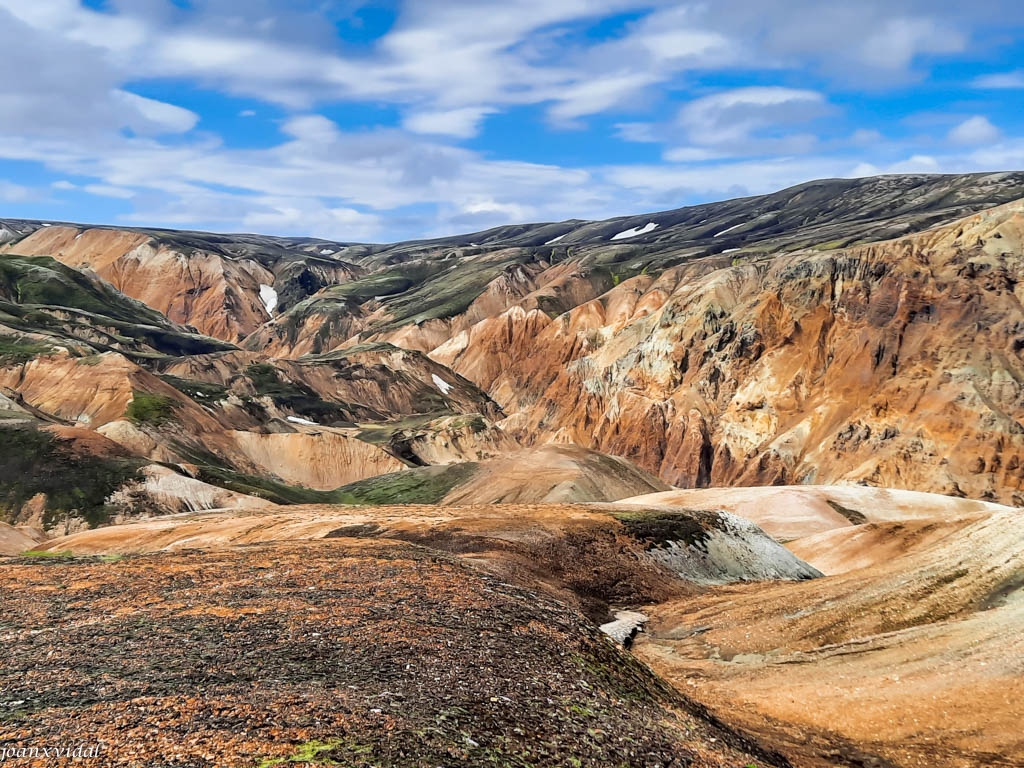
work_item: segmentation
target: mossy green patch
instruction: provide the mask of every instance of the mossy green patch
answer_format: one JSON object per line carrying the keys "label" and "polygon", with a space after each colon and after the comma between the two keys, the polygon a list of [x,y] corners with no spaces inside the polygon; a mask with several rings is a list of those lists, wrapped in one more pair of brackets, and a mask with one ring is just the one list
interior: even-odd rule
{"label": "mossy green patch", "polygon": [[323,425],[336,426],[349,426],[353,424],[350,410],[341,404],[323,400],[317,393],[304,383],[287,381],[274,366],[268,363],[256,363],[246,368],[246,373],[257,393],[261,396],[268,396],[279,407],[290,410],[302,417]]}
{"label": "mossy green patch", "polygon": [[332,751],[343,745],[343,741],[335,739],[327,741],[312,740],[299,745],[290,756],[264,759],[257,764],[257,768],[268,768],[289,763],[296,763],[314,765],[339,765],[339,763],[326,757],[320,757],[323,753]]}
{"label": "mossy green patch", "polygon": [[136,424],[157,427],[161,426],[174,419],[174,411],[177,405],[173,399],[166,396],[143,392],[136,390],[133,394],[133,399],[126,408],[125,417]]}
{"label": "mossy green patch", "polygon": [[39,356],[51,352],[51,347],[46,344],[8,337],[0,337],[0,367],[23,364]]}
{"label": "mossy green patch", "polygon": [[368,505],[411,504],[437,504],[451,491],[458,486],[469,481],[478,470],[479,466],[475,461],[457,464],[422,467],[376,476],[341,487],[331,492],[337,503]]}
{"label": "mossy green patch", "polygon": [[643,542],[647,549],[663,547],[672,542],[682,542],[689,545],[698,544],[706,540],[708,534],[703,525],[689,513],[655,510],[638,510],[640,511],[616,512],[611,515],[621,523],[629,535]]}
{"label": "mossy green patch", "polygon": [[214,403],[224,399],[228,396],[228,389],[222,385],[183,378],[167,374],[161,374],[159,378],[193,400],[204,403]]}
{"label": "mossy green patch", "polygon": [[73,451],[69,441],[63,440],[46,431],[23,425],[0,427],[0,514],[9,520],[29,500],[39,494],[45,494],[46,502],[43,518],[44,526],[48,527],[62,517],[80,517],[93,527],[107,522],[114,510],[106,502],[113,492],[137,477],[137,473],[143,462],[133,458],[96,456]]}

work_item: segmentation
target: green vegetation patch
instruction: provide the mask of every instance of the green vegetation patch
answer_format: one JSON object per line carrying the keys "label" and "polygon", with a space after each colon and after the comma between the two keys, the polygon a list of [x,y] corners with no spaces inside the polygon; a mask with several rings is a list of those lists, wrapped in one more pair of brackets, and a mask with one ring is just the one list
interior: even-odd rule
{"label": "green vegetation patch", "polygon": [[169,374],[161,374],[159,378],[193,400],[203,403],[214,403],[225,399],[228,395],[229,390],[222,385],[177,377]]}
{"label": "green vegetation patch", "polygon": [[377,476],[346,485],[332,492],[336,503],[368,505],[413,504],[437,504],[456,487],[470,480],[480,467],[475,461],[456,464],[422,467]]}
{"label": "green vegetation patch", "polygon": [[326,760],[320,757],[322,753],[334,751],[343,743],[339,740],[332,740],[324,742],[313,740],[298,746],[292,754],[286,757],[264,759],[258,763],[258,768],[268,768],[289,763],[309,763],[319,765],[340,765],[335,760]]}
{"label": "green vegetation patch", "polygon": [[671,542],[682,542],[688,545],[700,544],[707,539],[708,533],[706,529],[691,511],[679,512],[652,510],[639,510],[641,511],[615,512],[612,516],[620,522],[631,537],[643,542],[648,550],[666,546]]}
{"label": "green vegetation patch", "polygon": [[13,521],[13,517],[27,501],[39,494],[46,494],[46,504],[43,519],[44,526],[48,527],[64,516],[81,517],[92,527],[106,523],[115,510],[108,506],[107,499],[124,484],[135,479],[143,462],[133,458],[98,456],[73,451],[71,442],[30,426],[14,425],[0,428],[0,517]]}
{"label": "green vegetation patch", "polygon": [[313,390],[305,384],[286,381],[275,367],[267,363],[259,363],[248,366],[246,373],[259,395],[270,397],[276,405],[294,412],[300,416],[324,425],[335,426],[353,426],[350,411],[341,404],[325,401]]}
{"label": "green vegetation patch", "polygon": [[133,399],[128,405],[124,416],[137,425],[142,425],[158,427],[174,419],[174,413],[177,403],[170,397],[138,391],[134,391]]}
{"label": "green vegetation patch", "polygon": [[360,505],[427,504],[438,503],[454,488],[470,479],[478,469],[478,464],[470,463],[422,467],[377,476],[346,485],[334,490],[317,490],[291,485],[265,477],[244,474],[223,467],[207,465],[200,467],[197,479],[233,491],[266,499],[278,504],[343,504]]}
{"label": "green vegetation patch", "polygon": [[4,366],[25,364],[38,356],[49,353],[52,347],[40,343],[8,337],[0,337],[0,367]]}
{"label": "green vegetation patch", "polygon": [[334,503],[333,491],[314,490],[299,486],[294,486],[264,477],[245,474],[221,466],[205,465],[200,467],[197,477],[201,481],[239,493],[266,499],[275,503],[284,505],[299,504],[321,504]]}

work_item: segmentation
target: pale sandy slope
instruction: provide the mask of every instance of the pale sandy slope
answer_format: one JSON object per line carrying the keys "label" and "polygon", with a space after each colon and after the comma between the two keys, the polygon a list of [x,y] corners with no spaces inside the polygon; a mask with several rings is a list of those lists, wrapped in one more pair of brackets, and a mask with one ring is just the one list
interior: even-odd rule
{"label": "pale sandy slope", "polygon": [[19,554],[27,550],[34,549],[39,540],[20,529],[11,526],[5,523],[0,522],[0,555],[10,555]]}
{"label": "pale sandy slope", "polygon": [[[835,496],[817,489],[745,489],[734,497],[763,519],[784,524],[787,508],[820,527],[828,518],[814,519],[798,502],[837,498],[883,521],[836,528],[789,542],[790,551],[831,576],[805,583],[722,586],[700,596],[671,601],[650,609],[652,633],[637,651],[663,675],[722,712],[774,740],[782,739],[797,766],[835,765],[829,752],[838,749],[883,757],[900,766],[1024,766],[1024,604],[1024,510],[988,507],[958,499],[925,498],[921,507],[899,505],[913,497],[856,488]],[[789,506],[773,507],[772,498]]]}
{"label": "pale sandy slope", "polygon": [[897,522],[938,518],[947,519],[1006,510],[1011,508],[997,504],[922,492],[852,485],[848,486],[788,486],[711,488],[675,490],[623,499],[618,503],[640,505],[669,505],[695,509],[724,509],[753,521],[771,535],[784,542],[864,522]]}

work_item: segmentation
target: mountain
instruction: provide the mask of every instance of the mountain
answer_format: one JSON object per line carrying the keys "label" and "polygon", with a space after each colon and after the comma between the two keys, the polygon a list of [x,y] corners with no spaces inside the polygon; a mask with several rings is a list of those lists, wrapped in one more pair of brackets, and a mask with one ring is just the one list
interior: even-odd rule
{"label": "mountain", "polygon": [[[185,734],[227,766],[308,762],[353,765],[490,764],[579,765],[874,766],[1019,764],[1019,655],[1024,477],[1024,172],[818,181],[767,195],[616,219],[516,225],[458,236],[389,245],[0,219],[0,582],[12,598],[10,679],[33,678],[0,703],[0,742],[66,737],[95,722],[106,743],[139,743],[131,761],[160,762]],[[68,627],[61,647],[96,649],[80,677],[35,634],[70,604],[98,618]],[[181,723],[163,746],[141,734],[152,717]],[[272,663],[277,684],[256,690]],[[966,671],[944,674],[948,658]]]}
{"label": "mountain", "polygon": [[[672,486],[855,482],[1024,504],[1024,412],[1021,405],[1023,329],[1020,319],[1023,173],[957,176],[905,176],[814,182],[769,195],[608,221],[525,225],[435,240],[373,246],[293,238],[99,227],[5,220],[0,270],[0,321],[5,329],[0,385],[7,397],[40,420],[98,430],[140,458],[187,466],[195,478],[249,490],[272,483],[326,491],[407,467],[478,461],[549,442],[570,443],[628,459]],[[311,500],[307,495],[266,486],[263,496]]]}

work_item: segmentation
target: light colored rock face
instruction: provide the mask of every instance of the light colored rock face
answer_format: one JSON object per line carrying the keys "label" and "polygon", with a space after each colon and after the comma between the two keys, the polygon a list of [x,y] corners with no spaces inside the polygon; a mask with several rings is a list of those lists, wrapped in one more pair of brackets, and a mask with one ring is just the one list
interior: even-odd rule
{"label": "light colored rock face", "polygon": [[41,540],[22,529],[0,522],[0,555],[16,555],[34,548]]}
{"label": "light colored rock face", "polygon": [[520,451],[482,463],[471,479],[455,488],[444,498],[444,502],[458,505],[504,503],[569,503],[614,501],[633,494],[636,489],[656,489],[665,487],[657,478],[618,458],[601,454],[575,446],[546,446],[539,449]]}
{"label": "light colored rock face", "polygon": [[87,363],[64,354],[40,356],[22,366],[0,367],[0,386],[17,392],[24,402],[55,417],[87,427],[95,427],[122,417],[128,404],[132,400],[133,382],[137,377],[153,377],[125,358],[115,354],[108,354]]}
{"label": "light colored rock face", "polygon": [[435,356],[489,391],[507,412],[506,428],[522,442],[572,441],[629,458],[673,484],[685,486],[852,482],[916,489],[1024,504],[1024,325],[1020,308],[1024,293],[1024,204],[1014,203],[905,239],[834,252],[802,252],[716,270],[702,262],[632,279],[549,323],[514,308],[437,347]]}
{"label": "light colored rock face", "polygon": [[141,469],[142,481],[132,486],[126,487],[112,496],[111,503],[132,510],[132,517],[204,511],[220,509],[264,509],[276,507],[271,502],[251,496],[237,493],[208,484],[159,465],[151,465]]}
{"label": "light colored rock face", "polygon": [[260,470],[260,474],[275,476],[288,483],[319,490],[328,490],[376,475],[399,471],[406,467],[403,463],[379,448],[349,436],[315,428],[301,427],[302,431],[291,434],[262,434],[238,431],[231,434],[240,452]]}
{"label": "light colored rock face", "polygon": [[987,502],[912,491],[861,486],[774,486],[767,487],[712,488],[676,490],[623,499],[619,502],[639,507],[665,505],[689,509],[724,510],[754,522],[777,540],[790,541],[866,523],[898,523],[934,519],[955,519],[1008,510],[1006,506]]}
{"label": "light colored rock face", "polygon": [[768,536],[751,521],[726,512],[719,512],[717,524],[695,542],[671,541],[664,546],[650,550],[647,555],[684,580],[703,585],[725,584],[741,581],[794,580],[817,578],[823,574],[800,559]]}

